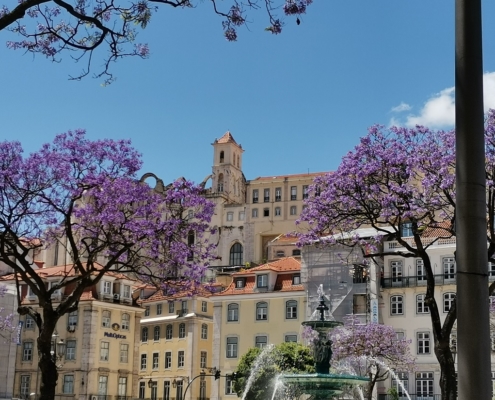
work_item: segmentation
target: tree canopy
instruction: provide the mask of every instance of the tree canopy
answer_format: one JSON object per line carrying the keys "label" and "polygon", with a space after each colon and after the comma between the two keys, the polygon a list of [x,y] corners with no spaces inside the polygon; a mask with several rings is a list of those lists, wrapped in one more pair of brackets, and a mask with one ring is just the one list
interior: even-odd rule
{"label": "tree canopy", "polygon": [[[20,142],[0,142],[0,261],[12,269],[17,285],[21,315],[30,314],[39,328],[38,344],[39,364],[42,373],[41,399],[53,398],[57,376],[57,370],[50,354],[51,337],[57,322],[62,315],[77,309],[80,297],[85,290],[97,284],[108,271],[124,273],[157,287],[167,295],[182,291],[193,293],[200,285],[209,261],[213,256],[214,245],[208,242],[209,223],[215,206],[202,195],[203,188],[184,180],[178,180],[159,193],[147,184],[136,179],[136,174],[141,166],[141,156],[127,141],[99,140],[92,141],[86,138],[84,130],[57,135],[53,143],[46,144],[38,151],[24,157]],[[57,245],[69,256],[67,273],[48,287],[37,272],[36,253]],[[42,311],[21,302],[20,283],[29,286]],[[56,291],[68,286],[72,289],[69,295],[54,301],[52,296]]]}
{"label": "tree canopy", "polygon": [[[314,361],[309,348],[298,343],[289,342],[291,343],[284,343],[268,348],[263,351],[259,348],[252,348],[245,354],[240,359],[236,372],[237,378],[234,384],[234,389],[240,398],[244,392],[249,379],[250,375],[254,373],[254,379],[245,397],[246,400],[264,400],[274,392],[277,375],[283,372],[288,373],[298,373],[296,372],[310,373],[314,372]],[[285,399],[289,398],[287,393],[280,394]]]}
{"label": "tree canopy", "polygon": [[[153,14],[158,12],[160,6],[167,6],[177,9],[196,8],[202,2],[193,0],[141,0],[126,2],[115,0],[26,0],[0,6],[0,31],[8,30],[20,39],[7,41],[7,47],[41,54],[54,61],[60,60],[64,54],[70,54],[73,59],[85,62],[86,66],[80,74],[71,79],[80,79],[90,73],[95,50],[104,47],[105,53],[102,69],[95,73],[95,77],[104,77],[105,83],[109,83],[114,79],[110,69],[111,63],[128,56],[147,58],[149,54],[148,44],[135,42],[140,28],[144,29],[151,22]],[[221,18],[225,38],[229,41],[237,40],[237,29],[246,24],[249,12],[261,9],[265,11],[268,23],[266,30],[274,34],[282,33],[283,21],[280,16],[280,8],[285,15],[302,15],[313,0],[250,0],[244,3],[233,0],[224,1],[210,0],[211,10]]]}

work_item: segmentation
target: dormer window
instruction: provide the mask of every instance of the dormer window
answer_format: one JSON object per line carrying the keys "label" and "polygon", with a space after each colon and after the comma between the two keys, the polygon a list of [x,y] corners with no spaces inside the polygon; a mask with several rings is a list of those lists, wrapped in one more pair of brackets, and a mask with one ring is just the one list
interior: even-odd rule
{"label": "dormer window", "polygon": [[245,279],[243,278],[238,278],[240,279],[236,279],[235,283],[235,287],[238,288],[244,288],[245,286]]}
{"label": "dormer window", "polygon": [[297,285],[301,284],[300,274],[294,274],[293,277],[292,283],[293,285]]}
{"label": "dormer window", "polygon": [[112,283],[108,281],[103,281],[102,285],[103,287],[103,294],[107,295],[111,295],[112,293]]}
{"label": "dormer window", "polygon": [[268,275],[266,274],[262,274],[264,275],[258,275],[257,278],[257,287],[260,288],[267,288],[268,286]]}
{"label": "dormer window", "polygon": [[407,223],[402,223],[400,226],[400,231],[401,237],[412,237],[413,235],[413,230],[412,223],[410,222],[405,222]]}
{"label": "dormer window", "polygon": [[130,298],[131,296],[131,289],[130,285],[123,285],[123,291],[122,296],[125,298]]}

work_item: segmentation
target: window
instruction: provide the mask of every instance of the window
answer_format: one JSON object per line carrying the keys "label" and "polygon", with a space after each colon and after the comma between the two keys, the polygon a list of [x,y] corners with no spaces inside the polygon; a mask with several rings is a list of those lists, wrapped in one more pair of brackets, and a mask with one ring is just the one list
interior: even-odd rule
{"label": "window", "polygon": [[184,366],[185,358],[184,351],[178,351],[178,368],[183,368]]}
{"label": "window", "polygon": [[285,252],[283,250],[279,250],[277,251],[276,252],[276,257],[283,257],[285,256]]}
{"label": "window", "polygon": [[293,249],[292,252],[292,256],[300,256],[301,254],[301,250],[299,249]]}
{"label": "window", "polygon": [[34,329],[35,325],[35,321],[34,320],[30,315],[26,315],[25,321],[25,325],[24,326],[26,330],[33,329]]}
{"label": "window", "polygon": [[150,306],[146,306],[145,309],[144,315],[145,317],[150,316]]}
{"label": "window", "polygon": [[403,265],[402,261],[392,261],[390,265],[391,265],[392,285],[395,286],[401,286],[402,284],[402,271]]}
{"label": "window", "polygon": [[123,292],[122,297],[127,299],[131,298],[131,289],[130,285],[123,285]]}
{"label": "window", "polygon": [[102,341],[100,344],[100,361],[109,361],[109,342]]}
{"label": "window", "polygon": [[[206,382],[205,380],[200,380],[199,400],[206,400]],[[202,378],[204,379],[204,377]]]}
{"label": "window", "polygon": [[417,303],[416,313],[419,314],[429,313],[429,309],[425,302],[425,294],[421,294],[416,296],[416,305]]}
{"label": "window", "polygon": [[268,276],[267,274],[263,274],[261,275],[257,275],[257,287],[260,288],[264,288],[268,287]]}
{"label": "window", "polygon": [[145,397],[145,392],[146,382],[142,381],[140,382],[139,383],[139,397],[140,399],[144,399]]}
{"label": "window", "polygon": [[202,301],[201,306],[201,311],[203,312],[207,312],[207,303],[206,301]]}
{"label": "window", "polygon": [[442,259],[442,263],[444,272],[444,278],[447,280],[454,280],[455,278],[456,269],[455,260],[453,257],[445,257]]}
{"label": "window", "polygon": [[176,400],[183,400],[183,381],[181,380],[179,381],[177,381],[176,392]]}
{"label": "window", "polygon": [[297,206],[291,206],[290,209],[290,215],[293,216],[297,215]]}
{"label": "window", "polygon": [[233,383],[231,375],[227,375],[226,377],[225,388],[225,394],[228,395],[234,395],[236,394],[235,390],[234,392]]}
{"label": "window", "polygon": [[227,212],[227,221],[233,221],[233,212]]}
{"label": "window", "polygon": [[254,189],[252,192],[252,202],[254,203],[258,203],[259,199],[259,193],[258,189]]}
{"label": "window", "polygon": [[98,388],[98,395],[103,397],[104,399],[106,396],[107,392],[108,376],[102,375],[100,377],[99,375]]}
{"label": "window", "polygon": [[416,375],[416,397],[433,397],[434,392],[433,391],[433,372],[417,372]]}
{"label": "window", "polygon": [[170,400],[170,381],[164,381],[164,395],[163,400]]}
{"label": "window", "polygon": [[408,222],[400,224],[400,232],[402,237],[412,237],[413,235],[413,229],[412,224],[411,222]]}
{"label": "window", "polygon": [[121,317],[121,329],[124,330],[129,330],[130,326],[130,315],[126,313],[123,313]]}
{"label": "window", "polygon": [[30,394],[30,375],[21,375],[20,384],[20,393],[23,398],[28,398]]}
{"label": "window", "polygon": [[119,377],[118,384],[118,396],[124,400],[127,393],[127,377]]}
{"label": "window", "polygon": [[245,211],[239,211],[238,218],[239,221],[244,221],[245,219]]}
{"label": "window", "polygon": [[164,364],[165,369],[170,369],[172,366],[172,353],[170,352],[165,352],[165,366]]}
{"label": "window", "polygon": [[75,360],[76,358],[76,340],[67,340],[66,343],[66,348],[65,359],[68,360]]}
{"label": "window", "polygon": [[174,313],[175,311],[174,302],[170,302],[168,303],[169,309],[169,313]]}
{"label": "window", "polygon": [[151,381],[151,400],[156,400],[156,397],[158,393],[158,382],[156,381]]}
{"label": "window", "polygon": [[276,188],[275,191],[275,201],[277,202],[281,201],[281,188]]}
{"label": "window", "polygon": [[112,283],[108,281],[103,281],[102,286],[103,294],[107,295],[111,295],[112,293]]}
{"label": "window", "polygon": [[221,151],[220,154],[220,158],[219,156],[220,160],[220,163],[223,163],[224,161],[224,151]]}
{"label": "window", "polygon": [[240,278],[235,280],[235,287],[238,288],[244,288],[245,286],[245,280],[244,278]]}
{"label": "window", "polygon": [[162,304],[160,303],[156,305],[156,315],[161,315],[162,313]]}
{"label": "window", "polygon": [[173,326],[170,324],[166,326],[166,340],[171,340],[173,336]]}
{"label": "window", "polygon": [[267,345],[267,336],[256,336],[255,339],[255,347],[262,349],[266,347]]}
{"label": "window", "polygon": [[252,209],[252,216],[253,218],[257,218],[258,216],[258,210],[259,209],[256,208]]}
{"label": "window", "polygon": [[456,295],[455,293],[445,293],[443,296],[443,312],[445,313],[449,312],[455,299]]}
{"label": "window", "polygon": [[73,327],[75,328],[77,326],[78,316],[77,310],[73,311],[68,314],[68,327]]}
{"label": "window", "polygon": [[297,200],[297,186],[291,186],[291,200]]}
{"label": "window", "polygon": [[303,191],[303,199],[307,199],[309,196],[309,186],[307,185],[303,185],[302,189]]}
{"label": "window", "polygon": [[265,189],[264,190],[264,202],[269,202],[270,200],[270,190],[271,189],[267,188]]}
{"label": "window", "polygon": [[72,375],[64,375],[63,380],[62,394],[73,394],[74,386],[74,376]]}
{"label": "window", "polygon": [[110,328],[111,324],[111,312],[107,310],[106,310],[102,312],[102,327],[106,328]]}
{"label": "window", "polygon": [[241,266],[243,262],[243,247],[240,243],[236,243],[231,246],[230,250],[229,265],[234,266]]}
{"label": "window", "polygon": [[396,372],[396,377],[392,376],[391,385],[391,387],[396,389],[399,396],[400,397],[406,397],[406,391],[407,393],[409,389],[408,378],[408,373],[400,372]]}
{"label": "window", "polygon": [[208,328],[207,324],[202,324],[201,329],[201,339],[207,339],[208,333]]}
{"label": "window", "polygon": [[293,285],[297,285],[301,284],[300,275],[301,274],[294,274],[293,276],[292,283]]}
{"label": "window", "polygon": [[141,370],[145,370],[147,367],[147,354],[141,354],[141,361],[140,366]]}
{"label": "window", "polygon": [[229,358],[237,358],[238,337],[227,337],[227,342],[226,340],[227,345],[226,352],[226,357]]}
{"label": "window", "polygon": [[424,263],[422,259],[416,259],[416,273],[418,282],[421,281],[425,281],[426,279],[426,272],[424,267]]}
{"label": "window", "polygon": [[179,326],[179,338],[185,338],[186,334],[185,324],[183,323],[182,322]]}
{"label": "window", "polygon": [[297,342],[297,335],[291,334],[289,335],[285,335],[285,342]]}
{"label": "window", "polygon": [[120,343],[120,352],[119,359],[121,363],[128,363],[129,345],[125,343]]}
{"label": "window", "polygon": [[294,300],[290,300],[286,302],[286,319],[297,319],[297,301]]}
{"label": "window", "polygon": [[390,297],[391,316],[392,315],[402,315],[403,313],[403,296],[395,295]]}
{"label": "window", "polygon": [[239,308],[238,304],[234,303],[230,304],[229,304],[227,308],[227,321],[238,321],[239,319]]}
{"label": "window", "polygon": [[207,352],[203,351],[201,351],[200,356],[200,368],[207,368]]}
{"label": "window", "polygon": [[489,262],[488,265],[488,276],[490,277],[494,277],[495,275],[495,263]]}
{"label": "window", "polygon": [[148,340],[148,327],[144,327],[142,328],[141,337],[141,341],[143,342],[147,342]]}
{"label": "window", "polygon": [[217,187],[217,192],[221,193],[222,191],[223,193],[224,185],[224,179],[223,174],[219,174],[218,182]]}
{"label": "window", "polygon": [[430,336],[429,332],[418,332],[417,335],[417,353],[420,354],[430,354]]}
{"label": "window", "polygon": [[152,358],[152,368],[154,369],[158,369],[159,367],[159,353],[154,352]]}
{"label": "window", "polygon": [[281,208],[279,207],[275,207],[275,216],[281,216]]}
{"label": "window", "polygon": [[29,341],[25,341],[27,342],[23,342],[23,348],[22,357],[22,361],[32,361],[33,357],[33,342]]}
{"label": "window", "polygon": [[154,341],[159,341],[160,339],[160,326],[155,326],[154,328],[154,332],[153,337]]}
{"label": "window", "polygon": [[268,312],[268,304],[265,302],[258,302],[256,305],[256,320],[267,320]]}
{"label": "window", "polygon": [[263,217],[269,217],[270,213],[270,212],[269,208],[264,208],[263,211]]}

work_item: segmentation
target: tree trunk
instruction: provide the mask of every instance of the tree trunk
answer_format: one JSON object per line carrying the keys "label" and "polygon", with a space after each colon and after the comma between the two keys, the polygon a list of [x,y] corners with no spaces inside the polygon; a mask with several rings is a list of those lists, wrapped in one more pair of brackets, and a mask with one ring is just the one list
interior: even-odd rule
{"label": "tree trunk", "polygon": [[436,341],[435,346],[435,353],[440,365],[441,373],[440,379],[441,399],[444,400],[457,400],[457,383],[454,359],[450,347],[450,335],[449,337],[440,341]]}
{"label": "tree trunk", "polygon": [[40,391],[38,400],[54,400],[55,396],[56,387],[58,379],[58,373],[56,363],[51,353],[53,336],[59,316],[52,310],[43,309],[43,323],[37,340],[39,361],[38,365],[41,375]]}

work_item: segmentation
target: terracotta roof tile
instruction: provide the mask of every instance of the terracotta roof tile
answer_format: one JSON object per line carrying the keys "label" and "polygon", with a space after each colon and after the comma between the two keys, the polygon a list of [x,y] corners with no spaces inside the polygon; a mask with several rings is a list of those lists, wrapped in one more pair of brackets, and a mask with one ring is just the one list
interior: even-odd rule
{"label": "terracotta roof tile", "polygon": [[254,179],[250,180],[250,182],[259,181],[271,181],[275,179],[282,179],[286,178],[290,179],[305,178],[313,178],[319,176],[325,175],[330,173],[332,172],[329,171],[325,172],[306,173],[298,174],[289,174],[274,176],[268,176],[258,177]]}
{"label": "terracotta roof tile", "polygon": [[204,297],[206,298],[211,296],[213,291],[211,288],[202,286],[199,288],[194,290],[186,291],[179,292],[172,295],[164,293],[162,290],[158,290],[148,298],[139,300],[138,303],[145,303],[159,301],[168,301],[175,300],[181,298],[196,296]]}
{"label": "terracotta roof tile", "polygon": [[300,271],[301,265],[301,261],[293,257],[286,257],[275,261],[271,262],[252,268],[238,272],[234,273],[233,276],[240,276],[252,274],[259,271],[268,271],[270,270],[278,272],[291,271]]}

